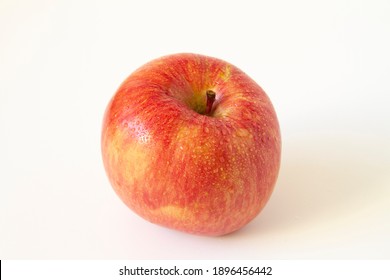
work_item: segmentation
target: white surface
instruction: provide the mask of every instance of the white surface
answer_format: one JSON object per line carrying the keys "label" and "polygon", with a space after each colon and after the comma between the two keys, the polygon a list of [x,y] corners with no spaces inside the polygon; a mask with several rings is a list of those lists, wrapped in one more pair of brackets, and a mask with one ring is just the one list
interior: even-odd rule
{"label": "white surface", "polygon": [[[173,258],[193,259],[308,258],[357,259],[390,258],[390,54],[390,1],[90,1],[27,1],[1,0],[0,6],[0,258],[155,259]],[[172,231],[146,222],[127,209],[112,191],[103,169],[100,153],[100,132],[103,113],[109,100],[125,77],[142,64],[162,55],[186,51],[215,56],[231,62],[246,72],[262,86],[271,98],[278,114],[283,136],[283,162],[275,192],[265,210],[251,223],[239,232],[219,238],[200,237]]]}

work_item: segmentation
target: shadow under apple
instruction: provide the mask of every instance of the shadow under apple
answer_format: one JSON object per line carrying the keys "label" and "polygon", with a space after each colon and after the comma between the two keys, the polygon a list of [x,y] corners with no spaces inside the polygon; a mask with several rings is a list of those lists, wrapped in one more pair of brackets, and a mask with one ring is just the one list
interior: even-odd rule
{"label": "shadow under apple", "polygon": [[303,228],[309,230],[320,224],[331,223],[338,219],[340,223],[348,222],[348,217],[368,207],[375,202],[377,195],[383,193],[386,184],[383,184],[383,180],[389,181],[389,171],[386,167],[390,166],[390,150],[387,146],[388,141],[367,135],[345,134],[338,135],[323,133],[317,133],[310,135],[299,135],[290,138],[288,142],[284,143],[281,168],[274,192],[265,208],[256,219],[242,229],[230,235],[225,236],[225,238],[236,238],[240,236],[252,236],[266,235],[282,231],[299,231]]}

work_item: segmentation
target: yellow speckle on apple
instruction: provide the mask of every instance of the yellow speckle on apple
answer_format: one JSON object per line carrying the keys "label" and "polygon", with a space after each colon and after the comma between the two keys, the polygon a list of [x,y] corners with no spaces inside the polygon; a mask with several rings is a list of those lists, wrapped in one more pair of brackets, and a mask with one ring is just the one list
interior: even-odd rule
{"label": "yellow speckle on apple", "polygon": [[219,77],[220,75],[220,77],[224,82],[228,81],[231,75],[231,69],[230,65],[226,65],[224,70],[220,72]]}

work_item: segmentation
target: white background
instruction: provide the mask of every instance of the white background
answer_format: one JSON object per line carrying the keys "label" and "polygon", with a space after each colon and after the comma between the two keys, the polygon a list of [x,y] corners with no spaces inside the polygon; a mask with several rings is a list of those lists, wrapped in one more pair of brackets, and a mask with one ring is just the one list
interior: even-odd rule
{"label": "white background", "polygon": [[[390,259],[390,1],[378,1],[242,1],[43,1],[0,0],[0,258],[19,259],[238,259]],[[153,58],[176,52],[196,52],[227,60],[242,69],[260,84],[270,96],[279,117],[283,139],[283,157],[281,170],[274,194],[263,212],[250,224],[236,233],[216,238],[196,236],[173,231],[146,222],[126,208],[112,190],[104,172],[100,152],[100,130],[105,107],[119,85],[132,71]]]}

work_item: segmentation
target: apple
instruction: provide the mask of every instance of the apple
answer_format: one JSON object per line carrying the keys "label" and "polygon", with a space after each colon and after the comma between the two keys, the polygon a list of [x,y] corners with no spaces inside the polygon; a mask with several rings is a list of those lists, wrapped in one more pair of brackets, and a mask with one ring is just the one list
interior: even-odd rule
{"label": "apple", "polygon": [[101,146],[104,166],[112,187],[124,203],[137,214],[150,222],[181,231],[200,235],[219,236],[238,230],[255,218],[267,203],[275,186],[279,170],[281,157],[281,139],[279,126],[276,114],[269,98],[260,86],[242,71],[228,62],[215,58],[197,54],[182,53],[162,57],[149,62],[132,73],[121,85],[109,103],[105,112],[102,129]]}

